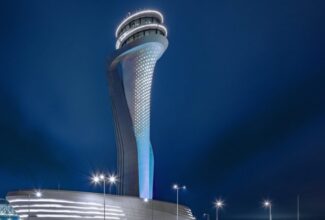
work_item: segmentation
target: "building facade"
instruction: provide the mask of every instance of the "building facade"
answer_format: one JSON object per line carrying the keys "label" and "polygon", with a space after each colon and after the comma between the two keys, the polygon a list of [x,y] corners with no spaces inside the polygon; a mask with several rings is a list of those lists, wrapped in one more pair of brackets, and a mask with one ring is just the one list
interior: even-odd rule
{"label": "building facade", "polygon": [[162,56],[168,45],[167,34],[167,30],[164,25],[164,19],[160,12],[152,10],[145,10],[130,15],[120,23],[116,31],[116,50],[112,59],[109,63],[108,75],[110,95],[111,96],[114,119],[116,139],[118,151],[118,173],[120,180],[118,189],[121,195],[136,196],[145,199],[152,199],[153,195],[154,161],[154,156],[150,138],[150,112],[151,88],[154,70],[157,60]]}
{"label": "building facade", "polygon": [[[10,212],[15,214],[10,217],[17,216],[17,220],[19,215],[20,219],[37,220],[47,219],[58,220],[85,219],[127,220],[145,220],[149,219],[162,220],[167,220],[176,219],[176,204],[152,200],[145,201],[142,199],[134,197],[110,195],[105,195],[105,214],[104,216],[103,194],[95,193],[58,190],[42,190],[42,195],[37,197],[34,190],[26,190],[24,191],[9,192],[6,198],[15,212]],[[179,220],[188,220],[195,219],[192,214],[189,208],[179,205]]]}

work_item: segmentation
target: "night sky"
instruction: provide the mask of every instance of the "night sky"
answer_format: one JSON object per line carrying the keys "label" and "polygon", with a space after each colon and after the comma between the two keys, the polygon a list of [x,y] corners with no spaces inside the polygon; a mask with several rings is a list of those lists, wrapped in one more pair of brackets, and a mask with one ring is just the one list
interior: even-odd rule
{"label": "night sky", "polygon": [[220,213],[222,219],[267,219],[267,211],[260,205],[264,198],[272,199],[274,219],[296,219],[296,194],[301,196],[301,214],[304,219],[325,220],[325,6],[325,0],[257,0],[239,1],[217,0],[160,1],[138,0],[121,1],[105,0],[88,1],[78,0],[0,0],[0,10],[0,197],[5,197],[6,192],[26,188],[49,188],[100,192],[100,188],[89,185],[89,177],[93,171],[116,171],[116,148],[106,72],[108,58],[115,49],[115,30],[119,22],[131,11],[151,8],[159,10],[164,14],[169,34],[169,47],[156,66],[152,95],[151,138],[155,154],[155,199],[175,202],[176,194],[171,188],[172,183],[186,184],[189,190],[181,193],[180,202],[190,206],[199,220],[204,212],[209,212],[214,219],[213,200],[220,197],[225,200],[226,206]]}

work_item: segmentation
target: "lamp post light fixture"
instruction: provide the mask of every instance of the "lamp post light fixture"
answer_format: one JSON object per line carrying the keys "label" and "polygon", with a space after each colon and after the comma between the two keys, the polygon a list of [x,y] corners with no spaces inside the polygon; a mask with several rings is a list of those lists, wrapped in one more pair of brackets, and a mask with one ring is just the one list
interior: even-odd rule
{"label": "lamp post light fixture", "polygon": [[105,174],[101,174],[99,175],[95,175],[92,177],[92,181],[94,184],[98,184],[102,182],[103,184],[103,205],[104,209],[103,210],[104,220],[106,219],[106,186],[107,180],[110,186],[110,192],[111,190],[111,186],[117,183],[117,177],[114,175],[105,176]]}
{"label": "lamp post light fixture", "polygon": [[35,196],[38,198],[42,197],[42,192],[39,190],[38,189],[35,193]]}
{"label": "lamp post light fixture", "polygon": [[29,220],[30,216],[30,197],[31,197],[29,192],[28,194],[28,220]]}
{"label": "lamp post light fixture", "polygon": [[272,220],[272,205],[271,201],[267,200],[266,199],[263,203],[263,205],[264,207],[269,209],[269,220]]}
{"label": "lamp post light fixture", "polygon": [[208,219],[206,220],[210,220],[210,215],[206,213],[203,213],[203,217],[206,217]]}
{"label": "lamp post light fixture", "polygon": [[185,185],[181,186],[180,186],[176,184],[174,184],[173,187],[174,190],[176,190],[176,194],[177,206],[177,220],[178,220],[179,216],[179,207],[178,209],[179,203],[179,191],[180,189],[185,190],[186,190],[186,186]]}
{"label": "lamp post light fixture", "polygon": [[108,176],[108,181],[110,186],[109,191],[110,195],[111,193],[111,189],[113,185],[115,185],[118,180],[116,175],[112,174]]}
{"label": "lamp post light fixture", "polygon": [[216,200],[214,204],[216,209],[216,220],[220,219],[219,218],[219,215],[218,217],[219,213],[219,209],[223,208],[224,204],[224,202],[223,201],[219,199],[220,200]]}
{"label": "lamp post light fixture", "polygon": [[[34,196],[38,198],[41,198],[42,196],[42,192],[39,190],[35,190],[34,192]],[[29,200],[28,205],[28,220],[30,217],[30,203],[31,195],[32,194],[28,193],[28,202]]]}

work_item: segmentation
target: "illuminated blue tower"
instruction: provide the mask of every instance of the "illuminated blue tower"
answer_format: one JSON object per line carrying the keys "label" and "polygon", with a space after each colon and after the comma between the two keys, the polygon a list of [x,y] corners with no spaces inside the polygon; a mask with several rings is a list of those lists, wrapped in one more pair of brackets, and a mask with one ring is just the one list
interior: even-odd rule
{"label": "illuminated blue tower", "polygon": [[150,115],[151,89],[154,70],[157,61],[162,55],[168,46],[167,35],[167,30],[163,24],[164,21],[161,13],[154,10],[144,10],[130,15],[121,22],[116,31],[116,51],[109,65],[108,78],[114,118],[116,139],[118,152],[118,172],[120,180],[119,187],[119,193],[123,195],[138,196],[141,198],[152,199],[153,193],[154,163],[154,156],[150,138]]}

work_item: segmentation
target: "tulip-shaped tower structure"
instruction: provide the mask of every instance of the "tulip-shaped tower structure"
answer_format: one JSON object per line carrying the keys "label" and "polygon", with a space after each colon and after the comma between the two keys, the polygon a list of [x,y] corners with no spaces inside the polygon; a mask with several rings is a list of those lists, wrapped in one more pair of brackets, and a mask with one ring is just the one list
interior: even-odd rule
{"label": "tulip-shaped tower structure", "polygon": [[144,10],[130,15],[121,22],[116,31],[116,51],[109,65],[108,75],[110,92],[115,126],[115,130],[118,153],[119,191],[121,195],[138,196],[144,199],[152,199],[153,193],[154,161],[154,156],[150,138],[150,113],[151,89],[155,65],[157,61],[162,55],[168,46],[167,35],[167,30],[164,25],[163,15],[159,12],[154,10]]}

